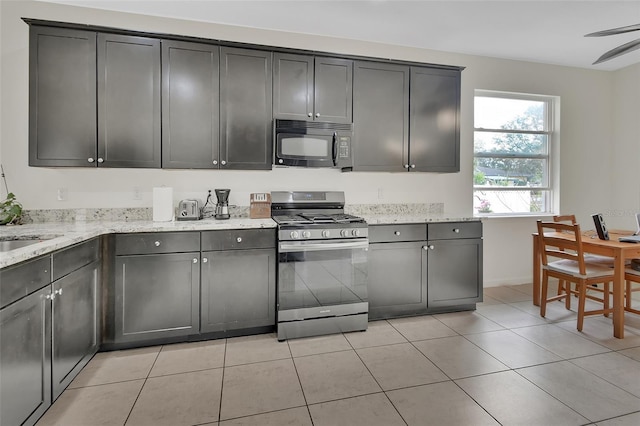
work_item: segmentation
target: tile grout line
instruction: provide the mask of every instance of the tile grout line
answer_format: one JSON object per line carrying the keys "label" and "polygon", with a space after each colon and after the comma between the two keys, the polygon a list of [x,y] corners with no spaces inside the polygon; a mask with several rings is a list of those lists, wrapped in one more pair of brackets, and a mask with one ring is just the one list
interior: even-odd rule
{"label": "tile grout line", "polygon": [[223,363],[222,370],[222,374],[220,386],[220,397],[219,406],[218,421],[217,419],[218,424],[221,422],[222,404],[223,399],[224,381],[225,374],[227,366],[226,365],[226,358],[227,352],[228,340],[226,337],[224,340],[225,347],[224,348]]}
{"label": "tile grout line", "polygon": [[164,347],[164,345],[162,345],[155,358],[149,370],[139,391],[123,424],[123,426],[126,425],[131,416],[136,405],[148,380],[152,370],[156,363],[162,350]]}

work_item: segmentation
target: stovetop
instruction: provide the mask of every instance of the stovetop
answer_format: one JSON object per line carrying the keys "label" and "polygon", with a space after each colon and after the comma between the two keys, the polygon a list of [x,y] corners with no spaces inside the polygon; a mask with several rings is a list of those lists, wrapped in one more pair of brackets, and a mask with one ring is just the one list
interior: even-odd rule
{"label": "stovetop", "polygon": [[366,222],[363,218],[348,214],[341,213],[333,214],[301,213],[296,215],[274,215],[272,218],[280,225],[306,225],[327,224],[338,224],[361,223]]}

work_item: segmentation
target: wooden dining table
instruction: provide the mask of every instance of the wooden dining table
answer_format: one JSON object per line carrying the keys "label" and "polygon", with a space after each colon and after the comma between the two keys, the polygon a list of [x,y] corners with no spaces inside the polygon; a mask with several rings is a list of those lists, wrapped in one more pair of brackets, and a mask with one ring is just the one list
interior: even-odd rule
{"label": "wooden dining table", "polygon": [[[594,231],[583,232],[582,237],[583,249],[586,253],[595,254],[613,258],[614,269],[613,294],[613,335],[617,338],[624,338],[624,317],[625,263],[627,259],[640,258],[640,243],[619,242],[619,237],[632,235],[633,231],[609,230],[609,240],[600,240]],[[540,244],[537,232],[533,234],[533,304],[539,307],[541,294],[541,267]],[[562,237],[574,238],[570,235],[557,233]]]}

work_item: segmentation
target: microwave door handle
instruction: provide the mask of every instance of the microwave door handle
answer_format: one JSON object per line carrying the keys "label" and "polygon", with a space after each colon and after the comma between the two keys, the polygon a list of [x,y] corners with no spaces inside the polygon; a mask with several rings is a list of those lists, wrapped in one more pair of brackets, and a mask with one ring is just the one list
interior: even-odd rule
{"label": "microwave door handle", "polygon": [[332,160],[334,168],[336,165],[337,167],[337,132],[334,132],[333,136],[332,145]]}

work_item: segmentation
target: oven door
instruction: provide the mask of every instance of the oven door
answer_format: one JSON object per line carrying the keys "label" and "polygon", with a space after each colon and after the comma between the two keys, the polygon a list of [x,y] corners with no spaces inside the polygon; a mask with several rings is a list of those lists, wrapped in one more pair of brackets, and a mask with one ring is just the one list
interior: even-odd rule
{"label": "oven door", "polygon": [[368,239],[352,240],[294,241],[279,242],[278,311],[289,311],[293,310],[308,311],[312,308],[318,308],[318,314],[323,315],[323,307],[335,307],[357,304],[367,305],[367,265]]}
{"label": "oven door", "polygon": [[333,132],[313,131],[302,131],[298,132],[290,131],[277,132],[275,136],[275,164],[287,166],[320,167],[336,167],[337,143],[337,133]]}

